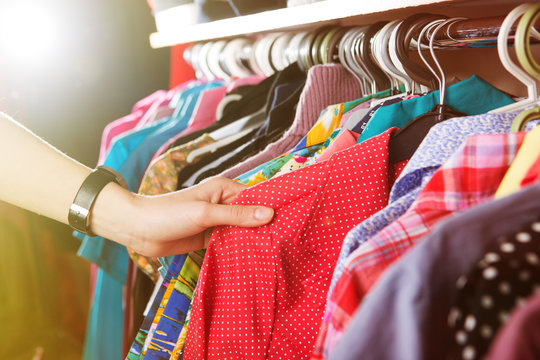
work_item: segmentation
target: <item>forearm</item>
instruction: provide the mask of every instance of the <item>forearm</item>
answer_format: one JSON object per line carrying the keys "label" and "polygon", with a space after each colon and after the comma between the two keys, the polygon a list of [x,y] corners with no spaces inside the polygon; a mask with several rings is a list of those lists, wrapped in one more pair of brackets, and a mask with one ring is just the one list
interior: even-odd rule
{"label": "forearm", "polygon": [[91,171],[89,168],[68,157],[39,138],[4,114],[0,113],[0,152],[2,156],[0,163],[0,199],[7,202],[67,224],[67,219],[69,207],[82,183]]}
{"label": "forearm", "polygon": [[[245,226],[258,226],[268,223],[272,218],[274,210],[257,206],[228,205],[246,187],[228,179],[214,179],[185,190],[164,195],[148,197],[135,195],[113,182],[106,185],[98,195],[89,215],[90,230],[96,234],[130,247],[143,254],[157,256],[183,253],[202,248],[208,240],[211,227],[223,224]],[[4,158],[0,162],[0,200],[1,200],[67,224],[69,209],[80,187],[92,170],[57,150],[4,114],[0,113],[0,152]]]}

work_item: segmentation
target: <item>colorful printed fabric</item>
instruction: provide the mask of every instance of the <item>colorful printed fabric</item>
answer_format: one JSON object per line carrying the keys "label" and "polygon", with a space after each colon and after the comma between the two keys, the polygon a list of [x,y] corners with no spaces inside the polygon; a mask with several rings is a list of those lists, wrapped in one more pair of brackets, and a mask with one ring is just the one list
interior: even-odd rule
{"label": "colorful printed fabric", "polygon": [[355,100],[330,106],[324,109],[321,113],[316,123],[293,149],[293,151],[303,148],[312,144],[323,142],[331,135],[334,130],[341,126],[341,120],[343,115],[363,103],[375,98],[383,98],[392,95],[394,90],[389,89]]}
{"label": "colorful printed fabric", "polygon": [[135,360],[142,359],[146,353],[147,345],[146,341],[150,333],[150,330],[158,313],[162,311],[161,305],[162,299],[169,297],[172,289],[169,290],[169,286],[174,279],[173,274],[178,269],[178,262],[173,262],[162,282],[150,308],[138,332],[126,358],[128,360]]}
{"label": "colorful printed fabric", "polygon": [[147,344],[146,352],[143,359],[162,360],[167,360],[171,358],[174,350],[178,351],[178,341],[181,333],[184,327],[184,323],[191,303],[199,275],[204,256],[204,250],[200,251],[191,253],[186,257],[179,256],[175,259],[180,263],[184,260],[179,273],[176,277],[176,281],[169,284],[169,288],[172,288],[169,297],[164,296],[160,306],[163,310],[160,315],[159,312],[153,322],[156,326],[154,331],[149,335],[145,342]]}
{"label": "colorful printed fabric", "polygon": [[386,205],[391,185],[397,174],[389,174],[388,159],[388,142],[392,131],[388,132],[337,154],[326,161],[272,179],[242,192],[234,203],[246,205],[264,204],[275,209],[275,216],[270,224],[256,228],[225,226],[216,227],[208,247],[195,296],[185,348],[185,357],[191,359],[306,359],[311,354],[322,316],[333,266],[338,255],[343,237],[350,228]]}
{"label": "colorful printed fabric", "polygon": [[324,321],[328,324],[324,330],[326,333],[323,352],[326,358],[335,347],[343,334],[362,299],[384,271],[411,248],[441,220],[457,212],[485,202],[491,199],[515,156],[524,138],[525,132],[505,134],[479,135],[470,137],[448,161],[436,171],[411,207],[404,215],[363,244],[348,258],[344,271],[333,290],[328,303]]}
{"label": "colorful printed fabric", "polygon": [[271,161],[256,168],[253,172],[249,172],[238,177],[235,180],[247,186],[252,186],[270,179],[275,176],[288,161],[295,157],[309,157],[324,146],[324,143],[319,143],[285,154]]}
{"label": "colorful printed fabric", "polygon": [[[139,194],[150,195],[157,195],[166,193],[176,191],[176,186],[178,174],[182,169],[188,165],[186,160],[189,153],[194,150],[215,142],[209,135],[205,134],[199,138],[181,146],[171,149],[161,156],[150,165],[144,176],[139,189]],[[158,270],[162,264],[155,258],[143,256],[128,248],[129,255],[134,263],[155,282],[159,276]],[[199,161],[201,157],[193,159],[193,163]]]}

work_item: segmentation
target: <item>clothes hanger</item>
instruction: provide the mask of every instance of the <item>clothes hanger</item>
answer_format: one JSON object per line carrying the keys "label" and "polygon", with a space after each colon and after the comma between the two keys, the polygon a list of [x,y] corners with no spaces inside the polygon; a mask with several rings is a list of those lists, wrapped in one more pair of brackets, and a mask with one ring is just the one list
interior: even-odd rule
{"label": "clothes hanger", "polygon": [[512,112],[524,109],[530,106],[535,105],[538,101],[536,80],[522,69],[510,59],[508,47],[508,41],[509,33],[515,21],[521,16],[530,8],[531,4],[521,4],[512,10],[505,18],[501,26],[497,39],[497,46],[499,57],[503,65],[509,72],[526,86],[528,95],[526,99],[490,111],[489,113],[501,113]]}
{"label": "clothes hanger", "polygon": [[391,87],[391,83],[389,78],[382,70],[373,59],[371,52],[371,42],[375,34],[388,22],[379,22],[370,25],[365,29],[364,36],[360,38],[360,58],[362,62],[367,69],[369,74],[373,78],[375,87],[374,92],[382,91]]}
{"label": "clothes hanger", "polygon": [[331,28],[323,39],[318,49],[318,56],[321,64],[325,64],[330,63],[326,60],[328,60],[328,52],[330,51],[329,44],[330,42],[335,36],[342,28],[336,26]]}
{"label": "clothes hanger", "polygon": [[314,40],[310,50],[311,56],[311,63],[314,65],[323,64],[323,60],[321,56],[319,56],[324,39],[325,39],[332,30],[332,26],[327,26],[322,28],[321,28]]}
{"label": "clothes hanger", "polygon": [[[518,60],[522,67],[531,75],[540,80],[540,66],[533,57],[531,52],[529,39],[534,29],[534,25],[540,16],[540,3],[537,3],[529,8],[522,17],[518,24],[516,31],[514,43],[518,57]],[[510,130],[515,132],[524,130],[526,124],[530,121],[536,120],[540,118],[540,106],[536,105],[535,107],[524,111],[517,115],[513,121]],[[538,33],[533,33],[533,37],[537,37]],[[536,102],[538,105],[538,96]]]}
{"label": "clothes hanger", "polygon": [[201,43],[197,43],[192,46],[187,48],[183,55],[184,56],[184,60],[194,69],[195,73],[195,77],[198,79],[202,79],[204,76],[203,72],[202,72],[198,62],[198,55],[202,46],[202,44]]}
{"label": "clothes hanger", "polygon": [[302,70],[307,71],[312,65],[310,59],[310,53],[311,45],[313,41],[317,34],[315,30],[307,33],[305,37],[303,37],[299,45],[298,56],[298,61],[299,65]]}
{"label": "clothes hanger", "polygon": [[285,56],[287,60],[288,63],[291,64],[298,61],[299,59],[299,49],[304,37],[308,35],[308,31],[302,31],[292,36],[285,51]]}
{"label": "clothes hanger", "polygon": [[346,32],[339,43],[338,48],[338,55],[339,61],[358,81],[361,88],[363,94],[366,94],[368,89],[367,85],[366,80],[367,75],[365,74],[364,70],[355,66],[350,58],[350,50],[351,48],[350,43],[355,35],[355,34],[359,27],[352,27]]}
{"label": "clothes hanger", "polygon": [[394,20],[385,25],[374,37],[372,43],[372,54],[379,65],[392,80],[392,87],[397,89],[400,83],[405,85],[406,92],[410,92],[411,88],[411,85],[406,78],[391,61],[388,51],[388,47],[390,36],[393,30],[400,22],[400,20]]}
{"label": "clothes hanger", "polygon": [[220,40],[213,43],[208,51],[207,64],[210,70],[215,76],[218,79],[229,80],[230,76],[222,67],[220,61],[220,55],[223,51],[226,44],[226,40]]}
{"label": "clothes hanger", "polygon": [[440,77],[437,73],[432,67],[427,60],[423,55],[422,51],[421,40],[425,33],[429,33],[429,32],[433,27],[435,33],[439,30],[444,26],[450,27],[453,24],[466,19],[467,18],[453,18],[449,20],[437,20],[433,21],[425,27],[421,32],[419,36],[419,43],[417,49],[419,55],[421,59],[427,67],[433,73],[436,78],[439,85],[439,104],[444,106],[444,102],[446,87],[446,78],[443,70],[434,53],[434,36],[432,35],[429,40],[429,50],[431,55],[440,74]]}
{"label": "clothes hanger", "polygon": [[375,78],[373,76],[370,72],[369,68],[367,68],[361,57],[361,45],[363,40],[365,36],[365,31],[367,28],[367,26],[362,26],[357,29],[350,43],[349,53],[349,60],[353,67],[357,68],[362,70],[367,87],[368,93],[372,94],[376,92],[377,87]]}
{"label": "clothes hanger", "polygon": [[406,79],[409,84],[411,89],[411,93],[418,93],[427,92],[427,88],[424,86],[419,84],[410,77],[399,57],[397,53],[397,32],[401,26],[402,20],[393,29],[390,34],[388,45],[388,52],[390,59],[392,63]]}
{"label": "clothes hanger", "polygon": [[270,51],[271,53],[271,62],[274,68],[279,71],[285,68],[290,64],[286,56],[286,51],[289,43],[293,37],[293,33],[284,33],[279,35],[274,42]]}
{"label": "clothes hanger", "polygon": [[397,29],[396,38],[396,53],[399,60],[402,64],[405,71],[416,83],[423,85],[432,90],[437,88],[437,82],[436,78],[431,71],[418,64],[409,58],[409,50],[414,36],[418,34],[419,30],[426,26],[429,23],[434,20],[447,17],[431,14],[420,13],[409,17],[404,20]]}
{"label": "clothes hanger", "polygon": [[276,70],[273,66],[271,62],[271,49],[274,42],[279,36],[281,34],[275,33],[271,33],[273,34],[268,34],[262,38],[259,46],[255,50],[255,57],[259,66],[263,72],[264,76],[270,76],[276,72]]}
{"label": "clothes hanger", "polygon": [[339,45],[340,41],[350,28],[348,27],[339,27],[339,30],[332,35],[329,40],[327,44],[326,57],[323,62],[327,64],[332,63],[339,63]]}
{"label": "clothes hanger", "polygon": [[213,44],[213,42],[207,42],[202,45],[198,54],[196,61],[199,65],[202,73],[203,74],[203,78],[210,81],[215,79],[216,77],[209,67],[207,61],[209,52]]}
{"label": "clothes hanger", "polygon": [[[452,117],[466,116],[444,103],[444,99],[445,93],[443,89],[446,85],[446,81],[444,72],[434,52],[434,40],[439,30],[447,26],[464,18],[454,18],[445,20],[435,20],[426,25],[422,30],[418,38],[418,51],[422,50],[422,41],[424,34],[434,27],[432,32],[429,37],[429,45],[430,53],[440,73],[439,75],[431,66],[428,66],[429,70],[433,72],[433,76],[438,79],[440,96],[439,103],[430,111],[413,119],[391,137],[389,145],[389,159],[391,163],[395,163],[410,158],[414,153],[432,127],[437,124]],[[420,57],[425,60],[423,56]]]}
{"label": "clothes hanger", "polygon": [[262,75],[264,76],[265,74],[259,63],[257,56],[257,54],[261,51],[259,50],[262,45],[263,39],[265,38],[261,37],[260,37],[252,44],[249,53],[248,63],[250,68],[252,72],[258,75]]}
{"label": "clothes hanger", "polygon": [[223,60],[225,64],[224,68],[227,68],[231,75],[239,78],[243,77],[247,77],[253,75],[253,73],[248,67],[243,64],[242,58],[243,48],[252,42],[246,38],[235,38],[237,39],[230,40],[225,46],[222,52]]}
{"label": "clothes hanger", "polygon": [[518,59],[523,68],[530,74],[537,79],[540,79],[540,65],[537,63],[532,54],[529,41],[531,34],[538,40],[540,40],[540,33],[533,27],[540,16],[540,3],[536,3],[530,7],[519,22],[515,36],[515,46]]}
{"label": "clothes hanger", "polygon": [[364,40],[366,32],[368,26],[362,26],[357,28],[350,42],[350,46],[348,52],[348,57],[349,61],[354,68],[356,68],[363,73],[366,85],[366,90],[369,94],[373,94],[377,91],[377,87],[376,80],[370,70],[366,65],[362,58],[362,44]]}

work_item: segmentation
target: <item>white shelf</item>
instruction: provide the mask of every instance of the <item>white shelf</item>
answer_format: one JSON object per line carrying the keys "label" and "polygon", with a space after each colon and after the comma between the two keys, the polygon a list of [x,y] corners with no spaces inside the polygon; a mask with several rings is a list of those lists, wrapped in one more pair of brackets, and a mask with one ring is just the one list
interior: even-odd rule
{"label": "white shelf", "polygon": [[[165,25],[167,31],[150,34],[150,43],[153,48],[157,48],[198,41],[271,31],[324,22],[337,21],[347,18],[419,6],[462,2],[466,0],[329,0],[320,2],[264,12],[256,14],[220,20],[212,22],[188,26],[182,25],[179,21],[174,22],[174,16],[167,17],[172,22]],[[166,11],[175,12],[174,8]]]}

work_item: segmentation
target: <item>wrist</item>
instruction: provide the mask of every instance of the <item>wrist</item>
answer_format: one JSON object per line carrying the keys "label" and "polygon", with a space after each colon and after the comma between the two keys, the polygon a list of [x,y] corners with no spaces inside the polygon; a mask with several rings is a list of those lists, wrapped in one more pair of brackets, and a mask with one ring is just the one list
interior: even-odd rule
{"label": "wrist", "polygon": [[126,245],[133,240],[133,237],[137,232],[134,227],[139,223],[136,219],[138,196],[134,194],[115,183],[111,182],[104,187],[97,197],[90,214],[90,227],[91,231],[98,235],[120,243]]}

